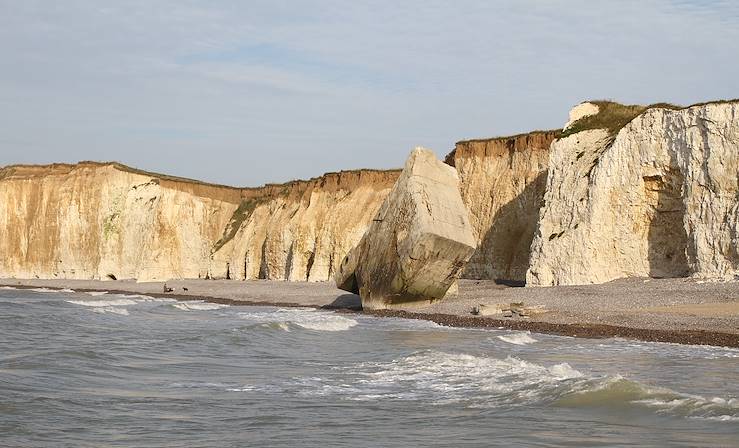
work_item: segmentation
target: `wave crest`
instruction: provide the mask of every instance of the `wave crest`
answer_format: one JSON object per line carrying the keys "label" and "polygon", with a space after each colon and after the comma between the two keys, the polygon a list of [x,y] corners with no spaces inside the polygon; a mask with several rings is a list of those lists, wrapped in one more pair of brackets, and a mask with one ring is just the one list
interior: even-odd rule
{"label": "wave crest", "polygon": [[576,407],[585,406],[597,406],[614,407],[637,406],[653,409],[660,414],[670,414],[684,417],[706,419],[721,421],[739,421],[739,400],[735,398],[726,399],[718,397],[709,398],[701,396],[677,392],[667,388],[650,387],[638,382],[630,380],[617,375],[606,379],[591,381],[584,385],[580,390],[576,390],[558,400],[555,404]]}
{"label": "wave crest", "polygon": [[123,298],[118,299],[91,300],[66,300],[67,303],[90,307],[103,307],[126,306],[133,305],[137,304],[137,301],[129,299]]}
{"label": "wave crest", "polygon": [[212,303],[203,301],[185,301],[183,302],[174,303],[171,305],[175,308],[185,311],[209,311],[224,308],[230,306],[225,304]]}
{"label": "wave crest", "polygon": [[502,335],[498,336],[498,339],[511,344],[518,345],[527,345],[538,342],[537,340],[530,336],[530,332],[519,332],[506,335]]}
{"label": "wave crest", "polygon": [[94,307],[93,312],[103,314],[113,314],[125,316],[128,316],[129,314],[128,310],[124,308],[116,307],[98,307],[100,308],[95,308]]}
{"label": "wave crest", "polygon": [[279,329],[289,331],[291,325],[297,326],[306,329],[317,331],[345,331],[359,324],[356,320],[328,312],[322,312],[311,308],[307,309],[279,309],[273,312],[259,312],[239,313],[240,318],[262,324],[276,324]]}

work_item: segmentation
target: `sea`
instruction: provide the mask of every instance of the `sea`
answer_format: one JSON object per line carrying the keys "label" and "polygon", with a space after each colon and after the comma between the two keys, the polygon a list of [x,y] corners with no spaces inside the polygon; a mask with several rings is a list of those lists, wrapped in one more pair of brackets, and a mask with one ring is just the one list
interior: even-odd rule
{"label": "sea", "polygon": [[0,288],[0,447],[644,447],[739,447],[739,349],[654,343],[617,339],[582,339],[516,331],[449,328],[425,321],[374,317],[312,309],[221,305],[199,300],[183,301],[113,293]]}

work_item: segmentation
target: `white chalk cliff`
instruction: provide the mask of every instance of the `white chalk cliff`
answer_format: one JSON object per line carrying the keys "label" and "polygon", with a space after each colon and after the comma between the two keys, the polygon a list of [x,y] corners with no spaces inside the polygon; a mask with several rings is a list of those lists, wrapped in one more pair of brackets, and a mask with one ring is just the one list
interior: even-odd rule
{"label": "white chalk cliff", "polygon": [[205,276],[212,245],[218,239],[237,206],[241,193],[233,188],[206,184],[142,172],[113,163],[106,164],[86,162],[74,165],[59,164],[46,166],[13,166],[0,170],[0,277],[89,279],[134,278],[145,280],[176,278],[196,278]]}
{"label": "white chalk cliff", "polygon": [[548,285],[599,283],[630,276],[675,277],[690,275],[699,277],[732,278],[739,273],[739,102],[720,102],[681,109],[651,108],[639,115],[618,131],[614,138],[607,129],[591,129],[573,133],[554,142],[550,150],[549,172],[543,206],[532,248],[527,285]]}

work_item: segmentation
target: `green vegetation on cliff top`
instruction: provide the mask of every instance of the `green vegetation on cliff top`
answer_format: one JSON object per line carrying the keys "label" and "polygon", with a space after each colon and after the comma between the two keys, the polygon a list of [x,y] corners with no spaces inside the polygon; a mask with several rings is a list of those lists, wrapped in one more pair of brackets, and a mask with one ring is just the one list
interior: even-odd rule
{"label": "green vegetation on cliff top", "polygon": [[734,99],[730,100],[721,100],[699,103],[684,107],[668,103],[657,103],[645,106],[641,105],[625,105],[606,100],[586,101],[596,105],[600,108],[597,114],[586,116],[576,121],[570,126],[562,131],[558,138],[563,138],[586,130],[599,129],[607,129],[611,138],[615,138],[616,134],[625,126],[640,115],[651,109],[658,109],[681,110],[697,106],[701,106],[711,104],[722,104],[735,102],[739,101],[739,99]]}

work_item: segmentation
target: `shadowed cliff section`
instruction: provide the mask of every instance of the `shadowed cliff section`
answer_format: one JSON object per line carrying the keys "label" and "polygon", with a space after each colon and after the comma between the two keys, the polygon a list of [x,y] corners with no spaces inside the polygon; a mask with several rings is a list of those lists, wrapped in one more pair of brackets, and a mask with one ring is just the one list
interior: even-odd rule
{"label": "shadowed cliff section", "polygon": [[523,284],[528,267],[530,248],[543,199],[549,160],[549,146],[560,134],[560,130],[548,130],[506,137],[460,141],[444,161],[456,168],[461,180],[460,188],[463,200],[469,210],[471,222],[478,235],[478,247],[463,274],[463,278],[496,280],[516,284]]}

